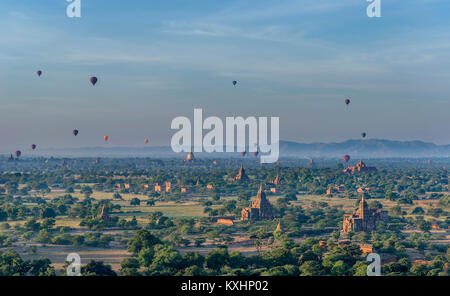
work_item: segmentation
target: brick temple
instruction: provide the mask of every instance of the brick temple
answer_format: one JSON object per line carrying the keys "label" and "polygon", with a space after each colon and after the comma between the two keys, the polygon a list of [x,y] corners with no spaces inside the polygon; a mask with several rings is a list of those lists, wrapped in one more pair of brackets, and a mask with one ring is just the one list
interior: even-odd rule
{"label": "brick temple", "polygon": [[193,152],[189,152],[185,160],[183,161],[186,162],[194,162],[195,160]]}
{"label": "brick temple", "polygon": [[367,204],[363,195],[358,208],[354,214],[348,215],[344,215],[343,226],[343,232],[346,233],[350,232],[369,231],[375,230],[376,226],[376,222],[381,221],[387,220],[387,212],[382,210],[370,209]]}
{"label": "brick temple", "polygon": [[240,169],[238,173],[234,179],[234,181],[242,182],[247,181],[249,181],[249,179],[247,175],[243,166],[243,164],[242,162]]}
{"label": "brick temple", "polygon": [[256,200],[250,203],[249,207],[242,209],[241,214],[241,220],[260,220],[273,219],[274,213],[274,209],[271,203],[268,201],[261,185],[257,194]]}
{"label": "brick temple", "polygon": [[377,171],[377,168],[375,167],[370,167],[365,164],[361,159],[360,162],[357,163],[356,166],[350,166],[343,170],[343,172],[352,174],[364,172],[372,172]]}

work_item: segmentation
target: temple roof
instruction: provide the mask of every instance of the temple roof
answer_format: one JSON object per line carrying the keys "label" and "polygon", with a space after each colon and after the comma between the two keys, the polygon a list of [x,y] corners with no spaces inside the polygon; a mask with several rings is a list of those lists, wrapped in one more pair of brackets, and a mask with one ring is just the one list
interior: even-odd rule
{"label": "temple roof", "polygon": [[364,162],[361,160],[357,163],[358,164],[355,166],[359,167],[365,167],[366,166]]}
{"label": "temple roof", "polygon": [[266,194],[264,193],[262,184],[261,184],[257,194],[256,199],[253,203],[253,207],[255,207],[260,208],[260,207],[265,205],[269,203],[269,202],[266,198]]}
{"label": "temple roof", "polygon": [[186,161],[194,161],[195,160],[193,152],[189,152],[186,158]]}
{"label": "temple roof", "polygon": [[276,230],[284,231],[283,230],[281,224],[281,220],[280,219],[277,225]]}
{"label": "temple roof", "polygon": [[275,186],[276,185],[280,184],[280,180],[281,181],[279,176],[278,173],[274,181]]}
{"label": "temple roof", "polygon": [[241,166],[239,171],[236,177],[235,176],[235,180],[248,180],[248,176],[246,175],[245,170],[243,166],[243,163],[241,163]]}
{"label": "temple roof", "polygon": [[365,196],[363,192],[361,201],[360,201],[357,213],[360,217],[363,217],[368,214],[368,205],[365,199]]}

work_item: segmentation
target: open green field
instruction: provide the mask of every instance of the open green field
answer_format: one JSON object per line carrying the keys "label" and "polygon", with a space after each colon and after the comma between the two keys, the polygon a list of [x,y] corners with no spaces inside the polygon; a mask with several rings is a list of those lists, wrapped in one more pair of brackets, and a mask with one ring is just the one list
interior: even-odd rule
{"label": "open green field", "polygon": [[156,202],[155,206],[142,206],[144,205],[136,206],[123,206],[121,210],[125,213],[121,213],[117,214],[120,216],[132,217],[133,216],[139,217],[146,216],[150,213],[155,212],[162,212],[165,216],[170,217],[206,217],[207,215],[203,213],[203,206],[198,203],[194,202],[179,203],[161,202]]}

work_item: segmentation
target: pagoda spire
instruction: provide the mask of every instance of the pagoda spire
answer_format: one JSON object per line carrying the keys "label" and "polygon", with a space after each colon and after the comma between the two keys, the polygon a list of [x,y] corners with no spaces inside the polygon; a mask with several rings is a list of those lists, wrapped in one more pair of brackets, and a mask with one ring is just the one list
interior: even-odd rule
{"label": "pagoda spire", "polygon": [[243,166],[243,162],[241,162],[241,166],[237,175],[234,179],[234,180],[241,181],[248,181],[249,179],[245,172],[245,170]]}
{"label": "pagoda spire", "polygon": [[277,175],[273,183],[277,186],[278,185],[280,185],[281,181],[279,175],[279,173],[277,173]]}
{"label": "pagoda spire", "polygon": [[185,160],[183,161],[187,162],[191,162],[195,161],[195,158],[193,152],[191,152],[193,151],[189,152]]}
{"label": "pagoda spire", "polygon": [[257,194],[256,201],[259,205],[261,202],[264,203],[268,202],[266,198],[266,196],[263,189],[263,185],[261,181],[260,186]]}
{"label": "pagoda spire", "polygon": [[365,200],[365,195],[363,192],[362,197],[362,198],[360,202],[359,207],[360,216],[363,218],[365,217],[368,209],[367,204]]}
{"label": "pagoda spire", "polygon": [[281,224],[281,220],[280,218],[276,228],[276,232],[278,230],[283,231]]}

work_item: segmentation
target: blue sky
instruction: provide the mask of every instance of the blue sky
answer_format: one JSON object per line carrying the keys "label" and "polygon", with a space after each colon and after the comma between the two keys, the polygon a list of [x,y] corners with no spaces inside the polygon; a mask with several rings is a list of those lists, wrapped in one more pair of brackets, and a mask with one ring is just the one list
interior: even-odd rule
{"label": "blue sky", "polygon": [[[450,145],[450,17],[450,0],[382,0],[382,18],[372,20],[366,16],[367,1],[363,0],[217,1],[213,0],[173,1],[82,0],[82,18],[67,19],[65,10],[68,3],[63,0],[20,1],[2,0],[0,7],[0,153],[28,148],[32,142],[44,147],[70,147],[103,145],[103,135],[110,135],[111,146],[141,146],[145,137],[149,137],[152,145],[169,145],[172,133],[170,124],[175,115],[193,117],[193,108],[203,108],[205,116],[280,116],[281,139],[303,142],[328,142],[357,138],[365,130],[369,137],[402,140],[421,140]],[[88,79],[92,74],[100,78],[96,87],[90,86]],[[352,105],[346,109],[342,101],[350,95]],[[71,134],[73,127],[81,131],[76,139]],[[45,73],[39,78],[34,74],[39,68]],[[238,88],[231,85],[232,80],[239,80]]]}

